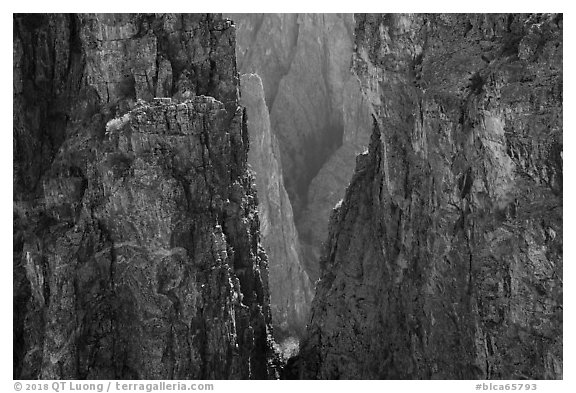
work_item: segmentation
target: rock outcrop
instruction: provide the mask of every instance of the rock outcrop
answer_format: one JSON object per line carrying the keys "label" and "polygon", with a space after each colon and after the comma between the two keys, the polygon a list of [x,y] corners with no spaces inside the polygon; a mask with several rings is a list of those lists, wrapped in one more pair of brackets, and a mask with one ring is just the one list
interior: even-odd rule
{"label": "rock outcrop", "polygon": [[247,167],[248,141],[245,112],[238,105],[238,79],[235,62],[235,30],[228,21],[213,15],[52,15],[14,15],[14,379],[190,379],[265,378],[274,377],[267,258],[260,244],[259,223],[253,181]]}
{"label": "rock outcrop", "polygon": [[368,151],[357,158],[356,170],[343,202],[334,210],[307,334],[298,357],[291,360],[287,374],[291,377],[309,378],[454,379],[525,379],[562,378],[562,15],[394,15],[356,15],[355,70],[373,112],[373,131]]}
{"label": "rock outcrop", "polygon": [[248,162],[256,174],[256,187],[258,191],[259,220],[263,246],[269,258],[270,303],[276,341],[284,348],[283,341],[289,337],[298,337],[303,334],[309,317],[309,309],[313,294],[312,285],[302,265],[298,237],[294,223],[292,209],[288,196],[284,187],[282,170],[279,161],[279,150],[275,135],[272,134],[263,86],[260,77],[255,74],[244,74],[241,78],[241,105],[246,107],[250,144]]}

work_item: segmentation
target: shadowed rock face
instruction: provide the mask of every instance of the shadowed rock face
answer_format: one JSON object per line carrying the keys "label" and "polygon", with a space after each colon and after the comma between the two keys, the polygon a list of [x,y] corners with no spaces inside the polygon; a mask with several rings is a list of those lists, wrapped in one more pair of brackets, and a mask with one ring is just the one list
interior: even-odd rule
{"label": "shadowed rock face", "polygon": [[254,182],[247,169],[248,139],[245,114],[238,104],[238,80],[235,65],[235,32],[228,22],[214,15],[14,15],[14,378],[77,379],[187,379],[266,378],[273,376],[267,257],[261,247]]}
{"label": "shadowed rock face", "polygon": [[517,379],[562,378],[562,15],[356,15],[356,49],[354,67],[364,94],[372,105],[373,131],[368,151],[358,157],[355,173],[342,203],[334,210],[310,323],[299,356],[291,360],[287,375],[300,378]]}
{"label": "shadowed rock face", "polygon": [[248,128],[250,137],[250,147],[248,162],[256,174],[256,186],[258,190],[260,229],[263,245],[270,260],[269,275],[272,318],[275,336],[280,345],[286,336],[301,336],[308,322],[309,310],[313,293],[312,285],[300,262],[301,258],[297,232],[294,223],[291,205],[283,183],[283,176],[279,160],[279,150],[275,135],[271,131],[270,122],[261,79],[256,74],[246,74],[241,76],[241,104],[246,107]]}

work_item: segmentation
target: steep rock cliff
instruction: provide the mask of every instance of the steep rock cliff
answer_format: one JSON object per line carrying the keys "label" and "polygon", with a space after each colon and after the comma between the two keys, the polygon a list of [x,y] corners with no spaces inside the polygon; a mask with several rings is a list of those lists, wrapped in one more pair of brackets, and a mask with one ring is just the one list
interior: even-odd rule
{"label": "steep rock cliff", "polygon": [[354,67],[373,110],[373,131],[368,152],[358,156],[356,170],[343,202],[334,210],[328,242],[322,262],[323,270],[313,303],[311,321],[299,357],[291,360],[287,376],[305,378],[444,378],[520,379],[562,378],[562,15],[395,15],[356,15],[356,51]]}
{"label": "steep rock cliff", "polygon": [[309,309],[313,294],[312,285],[300,262],[301,258],[298,237],[294,223],[292,209],[288,196],[284,187],[282,171],[279,162],[279,150],[276,138],[272,133],[262,82],[257,74],[244,74],[241,78],[241,104],[246,107],[250,140],[250,148],[247,161],[256,174],[256,187],[258,191],[258,200],[260,227],[262,242],[270,261],[269,268],[269,276],[272,318],[275,336],[282,346],[283,338],[302,335],[309,317]]}
{"label": "steep rock cliff", "polygon": [[[363,114],[368,113],[368,106],[365,100],[358,100],[360,90],[358,80],[350,70],[353,45],[353,16],[349,14],[230,14],[238,29],[237,53],[239,68],[243,73],[257,73],[262,78],[273,131],[278,139],[285,183],[293,209],[303,254],[303,263],[309,276],[316,282],[319,275],[318,259],[322,242],[326,240],[329,212],[343,196],[353,170],[355,155],[366,148],[370,133],[370,120]],[[362,134],[362,139],[350,138],[346,136]]]}
{"label": "steep rock cliff", "polygon": [[265,378],[273,376],[267,258],[260,244],[258,216],[252,178],[247,169],[248,139],[245,114],[238,104],[238,80],[235,63],[235,33],[229,22],[215,15],[14,15],[14,378],[152,379]]}

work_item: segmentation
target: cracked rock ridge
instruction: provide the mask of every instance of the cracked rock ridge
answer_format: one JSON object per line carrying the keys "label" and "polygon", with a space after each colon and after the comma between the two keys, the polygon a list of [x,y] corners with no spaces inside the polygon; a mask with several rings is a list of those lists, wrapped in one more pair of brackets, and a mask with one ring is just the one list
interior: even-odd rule
{"label": "cracked rock ridge", "polygon": [[291,359],[286,370],[287,378],[356,379],[561,379],[563,323],[562,282],[563,225],[562,220],[562,15],[484,14],[390,15],[356,15],[354,69],[373,111],[373,132],[368,150],[357,158],[356,170],[342,203],[334,209],[307,333],[298,356]]}
{"label": "cracked rock ridge", "polygon": [[13,301],[14,379],[259,379],[276,377],[276,355],[272,346],[267,257],[261,246],[254,180],[247,169],[248,141],[245,111],[238,105],[238,79],[235,62],[235,32],[230,22],[217,15],[127,14],[14,14],[14,86],[14,188]]}

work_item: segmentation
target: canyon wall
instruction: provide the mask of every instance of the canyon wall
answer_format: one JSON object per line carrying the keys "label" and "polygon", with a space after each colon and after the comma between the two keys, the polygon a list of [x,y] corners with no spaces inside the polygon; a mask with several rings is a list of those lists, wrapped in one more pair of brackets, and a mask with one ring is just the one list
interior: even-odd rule
{"label": "canyon wall", "polygon": [[261,246],[254,180],[247,169],[248,141],[246,113],[238,104],[238,79],[235,56],[235,32],[229,21],[214,15],[117,15],[34,14],[14,16],[14,132],[14,315],[14,379],[190,379],[267,378],[276,376],[271,338],[267,256]]}
{"label": "canyon wall", "polygon": [[269,269],[270,297],[272,317],[276,341],[282,346],[285,338],[301,336],[306,326],[313,294],[312,284],[300,263],[301,254],[297,231],[294,224],[292,208],[283,181],[283,175],[279,160],[279,150],[276,136],[272,133],[263,85],[259,76],[255,74],[244,74],[241,78],[241,104],[246,107],[250,140],[250,148],[247,161],[256,174],[256,187],[258,191],[258,201],[260,228],[262,243],[270,260]]}
{"label": "canyon wall", "polygon": [[285,374],[291,378],[372,379],[562,379],[562,255],[563,251],[562,194],[562,15],[404,15],[388,15],[356,15],[354,68],[372,112],[372,133],[368,151],[357,157],[356,169],[344,199],[332,213],[329,237],[321,262],[322,272],[312,307],[310,323],[298,357],[291,359]]}
{"label": "canyon wall", "polygon": [[282,167],[285,185],[290,199],[302,251],[301,257],[295,264],[303,265],[314,283],[319,277],[318,261],[322,244],[326,239],[330,210],[343,196],[353,171],[355,155],[367,147],[371,129],[368,103],[361,98],[359,82],[351,71],[354,21],[352,14],[230,14],[238,30],[237,50],[238,64],[241,73],[257,73],[262,78],[273,134],[277,136],[280,154],[278,158]]}

